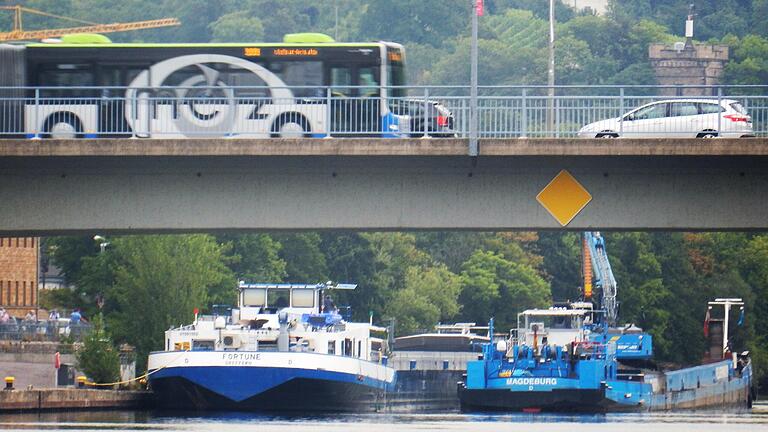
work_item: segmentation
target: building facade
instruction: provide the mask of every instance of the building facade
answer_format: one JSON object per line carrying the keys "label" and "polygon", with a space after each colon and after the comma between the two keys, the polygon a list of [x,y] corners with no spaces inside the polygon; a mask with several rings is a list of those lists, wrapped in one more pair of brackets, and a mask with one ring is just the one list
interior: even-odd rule
{"label": "building facade", "polygon": [[0,304],[9,314],[18,318],[23,318],[29,310],[37,311],[38,305],[38,273],[39,251],[39,238],[31,237],[20,237],[18,238],[0,238]]}

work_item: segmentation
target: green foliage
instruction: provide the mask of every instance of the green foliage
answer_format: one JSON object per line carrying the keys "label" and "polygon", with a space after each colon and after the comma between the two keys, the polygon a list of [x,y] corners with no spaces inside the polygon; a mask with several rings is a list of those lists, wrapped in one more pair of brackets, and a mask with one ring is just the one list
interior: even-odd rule
{"label": "green foliage", "polygon": [[285,262],[285,280],[291,282],[299,283],[318,282],[325,282],[328,278],[328,270],[326,262],[326,258],[321,248],[322,238],[316,233],[298,233],[275,236],[282,247],[279,252],[279,258]]}
{"label": "green foliage", "polygon": [[463,309],[462,315],[466,320],[483,323],[493,316],[499,328],[511,328],[515,326],[517,314],[526,309],[536,307],[548,307],[551,303],[551,294],[548,285],[538,273],[530,266],[509,261],[494,252],[477,250],[464,265],[461,275],[463,286],[460,298]]}
{"label": "green foliage", "polygon": [[92,320],[90,333],[84,338],[82,347],[76,351],[76,355],[77,367],[84,372],[89,379],[96,383],[110,383],[118,381],[120,374],[120,363],[119,354],[113,344],[111,339],[105,330],[102,316],[98,315]]}
{"label": "green foliage", "polygon": [[209,25],[213,37],[211,42],[236,42],[259,41],[264,39],[264,27],[260,19],[245,11],[240,11],[223,15]]}
{"label": "green foliage", "polygon": [[466,29],[469,22],[469,4],[462,0],[446,0],[438,2],[429,2],[406,0],[392,0],[388,1],[366,1],[365,12],[361,17],[359,31],[362,39],[405,40],[415,43],[439,47],[458,32]]}
{"label": "green foliage", "polygon": [[251,282],[264,281],[282,281],[286,274],[286,262],[279,256],[282,245],[270,236],[265,234],[247,234],[243,235],[224,235],[219,237],[219,241],[228,242],[232,249],[232,256],[229,266],[238,279]]}
{"label": "green foliage", "polygon": [[730,38],[725,41],[732,47],[732,60],[726,66],[724,72],[724,81],[729,84],[764,85],[768,80],[768,38],[755,35],[750,35],[740,39]]}
{"label": "green foliage", "polygon": [[459,312],[458,298],[461,288],[461,282],[459,276],[449,271],[445,265],[441,265],[433,267],[422,267],[412,266],[407,268],[405,275],[405,287],[395,292],[392,299],[387,308],[387,315],[396,318],[398,335],[411,334],[417,331],[429,331],[436,323],[452,320]]}
{"label": "green foliage", "polygon": [[204,308],[214,303],[234,303],[235,281],[230,271],[224,264],[225,247],[216,243],[213,237],[206,235],[189,235],[177,236],[163,235],[159,236],[132,236],[116,238],[111,241],[111,258],[110,269],[113,275],[113,285],[106,289],[107,304],[105,311],[112,332],[118,341],[125,341],[136,347],[139,364],[144,360],[149,351],[163,348],[164,331],[170,327],[191,322],[194,307]]}

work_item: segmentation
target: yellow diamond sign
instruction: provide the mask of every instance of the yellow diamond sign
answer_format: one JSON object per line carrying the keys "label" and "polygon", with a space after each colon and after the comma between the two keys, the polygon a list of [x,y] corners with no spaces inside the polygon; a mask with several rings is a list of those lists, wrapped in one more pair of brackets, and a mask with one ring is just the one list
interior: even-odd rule
{"label": "yellow diamond sign", "polygon": [[537,200],[562,226],[566,226],[592,199],[591,195],[567,170],[562,170],[554,178],[537,196]]}

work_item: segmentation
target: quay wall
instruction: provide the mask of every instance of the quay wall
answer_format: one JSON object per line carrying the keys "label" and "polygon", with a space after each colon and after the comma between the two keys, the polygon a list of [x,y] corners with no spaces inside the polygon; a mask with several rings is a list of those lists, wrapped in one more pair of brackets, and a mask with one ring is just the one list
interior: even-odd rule
{"label": "quay wall", "polygon": [[82,409],[129,409],[146,408],[151,404],[151,392],[145,391],[78,389],[66,388],[68,389],[7,390],[0,391],[0,412],[36,411]]}

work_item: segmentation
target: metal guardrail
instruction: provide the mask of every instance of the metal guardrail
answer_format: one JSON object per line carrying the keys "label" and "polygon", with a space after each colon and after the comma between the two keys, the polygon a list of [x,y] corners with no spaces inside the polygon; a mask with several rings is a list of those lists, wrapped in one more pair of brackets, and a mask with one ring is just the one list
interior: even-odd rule
{"label": "metal guardrail", "polygon": [[[132,137],[143,138],[228,137],[334,137],[357,136],[414,137],[424,136],[468,137],[470,112],[469,88],[452,86],[387,88],[387,93],[408,94],[404,97],[383,97],[369,87],[280,88],[258,87],[167,87],[144,89],[121,87],[46,87],[0,88],[0,137]],[[696,137],[757,135],[768,136],[768,86],[721,86],[717,87],[673,86],[558,86],[554,97],[547,96],[547,86],[497,86],[480,88],[478,99],[479,136],[498,138],[543,137],[649,136]],[[643,105],[668,100],[641,116],[618,118]],[[596,122],[592,130],[584,131],[583,126]],[[344,94],[364,94],[368,95],[351,97]],[[315,94],[309,97],[300,97],[296,94]],[[741,110],[750,116],[751,124]]]}
{"label": "metal guardrail", "polygon": [[71,324],[59,322],[45,321],[31,322],[19,321],[0,324],[0,341],[4,340],[21,341],[60,341],[64,340],[77,341],[81,341],[90,331],[92,327],[88,324]]}

